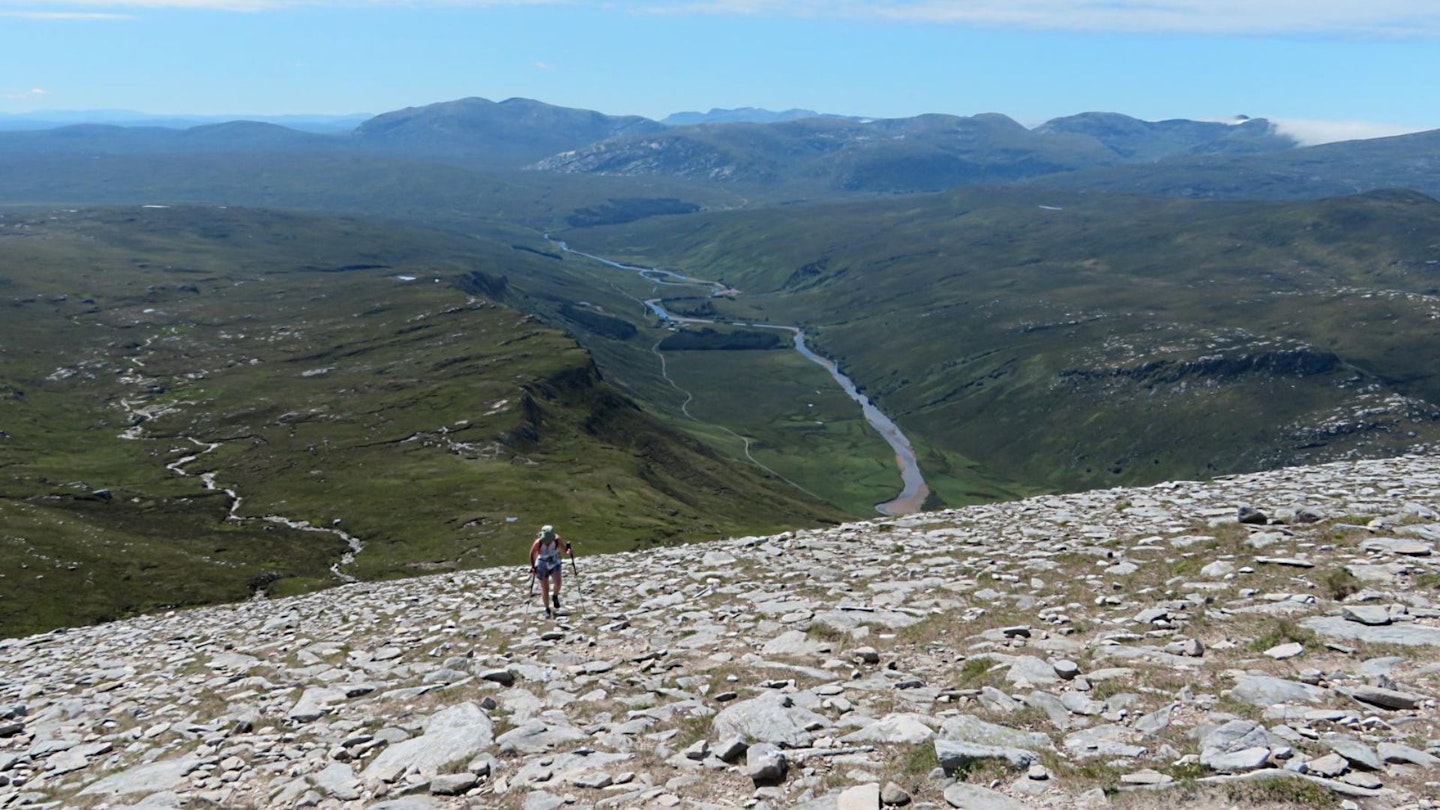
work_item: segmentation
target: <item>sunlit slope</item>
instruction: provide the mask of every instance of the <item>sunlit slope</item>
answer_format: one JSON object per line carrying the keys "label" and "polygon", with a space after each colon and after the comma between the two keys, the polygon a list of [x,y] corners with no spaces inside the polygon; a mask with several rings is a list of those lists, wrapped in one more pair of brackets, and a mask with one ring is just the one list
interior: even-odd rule
{"label": "sunlit slope", "polygon": [[[4,214],[0,234],[0,633],[24,632],[166,606],[242,598],[259,589],[289,593],[351,578],[384,578],[437,569],[521,562],[536,525],[553,522],[585,553],[791,527],[840,518],[836,512],[663,426],[605,383],[588,353],[566,336],[505,305],[511,279],[531,274],[544,257],[476,239],[367,222],[236,209],[134,208]],[[352,543],[336,529],[364,545],[351,562],[343,558]]]}
{"label": "sunlit slope", "polygon": [[1302,203],[1208,203],[1017,190],[976,189],[889,201],[675,218],[573,232],[570,240],[595,252],[725,280],[744,291],[735,302],[718,303],[727,317],[802,324],[915,440],[979,461],[988,473],[1026,486],[1074,488],[1206,475],[1361,454],[1391,454],[1436,438],[1440,382],[1432,359],[1440,355],[1440,203],[1412,192],[1388,192]]}

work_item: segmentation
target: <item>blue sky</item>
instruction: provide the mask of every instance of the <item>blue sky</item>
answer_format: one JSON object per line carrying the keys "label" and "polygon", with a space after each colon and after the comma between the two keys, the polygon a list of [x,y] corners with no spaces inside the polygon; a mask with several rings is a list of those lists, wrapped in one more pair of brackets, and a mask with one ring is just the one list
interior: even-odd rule
{"label": "blue sky", "polygon": [[0,113],[119,108],[159,114],[253,115],[374,113],[473,96],[498,100],[519,96],[567,106],[660,118],[677,111],[746,106],[890,117],[939,112],[961,115],[999,111],[1027,124],[1094,109],[1151,119],[1220,119],[1239,114],[1271,118],[1311,141],[1440,127],[1440,0],[704,0],[700,2],[539,0],[0,0]]}

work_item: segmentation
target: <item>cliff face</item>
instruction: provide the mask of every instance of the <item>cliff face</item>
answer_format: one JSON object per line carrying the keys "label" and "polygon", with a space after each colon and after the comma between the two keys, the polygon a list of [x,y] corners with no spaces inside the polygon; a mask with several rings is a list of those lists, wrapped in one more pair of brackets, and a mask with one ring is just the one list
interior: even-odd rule
{"label": "cliff face", "polygon": [[1155,785],[1174,794],[1146,800],[1278,806],[1298,796],[1317,806],[1372,796],[1376,807],[1432,808],[1440,773],[1439,562],[1440,458],[1415,456],[1025,500],[807,531],[624,554],[581,556],[566,570],[559,620],[547,620],[522,568],[494,568],[396,582],[355,584],[305,596],[186,611],[0,642],[0,806],[174,808],[841,807],[1076,807],[1126,803],[1105,793]]}

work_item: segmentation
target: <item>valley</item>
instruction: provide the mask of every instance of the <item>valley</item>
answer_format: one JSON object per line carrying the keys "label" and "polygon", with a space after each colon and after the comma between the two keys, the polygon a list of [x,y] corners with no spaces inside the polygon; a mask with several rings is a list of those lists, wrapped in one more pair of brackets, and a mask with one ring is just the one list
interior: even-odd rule
{"label": "valley", "polygon": [[[895,423],[868,400],[834,362],[818,355],[806,345],[803,330],[797,327],[766,323],[736,322],[727,325],[747,330],[762,329],[783,331],[790,335],[797,353],[826,370],[848,397],[859,405],[865,420],[895,452],[899,475],[904,488],[897,497],[877,505],[875,510],[885,515],[909,514],[920,510],[929,492],[909,440]],[[574,250],[562,241],[555,243],[562,251],[584,257],[621,270],[634,272],[658,285],[698,286],[709,291],[709,298],[734,298],[742,292],[722,283],[693,278],[669,271],[626,265]],[[716,325],[717,319],[677,316],[666,309],[663,297],[644,300],[645,306],[659,318],[662,324],[691,325],[695,324]],[[751,441],[745,438],[745,455],[766,470],[771,471],[751,455]],[[664,370],[664,356],[657,352],[662,364],[662,374],[674,385]],[[681,410],[687,413],[693,397],[688,397]]]}
{"label": "valley", "polygon": [[507,286],[497,260],[512,274],[531,254],[448,234],[321,217],[225,208],[137,207],[3,215],[0,242],[8,269],[0,295],[0,371],[5,382],[0,407],[0,566],[9,596],[0,600],[0,626],[10,635],[185,605],[303,592],[353,578],[369,580],[520,561],[535,521],[563,523],[588,554],[730,533],[737,527],[839,519],[844,513],[736,465],[646,415],[605,383],[589,355],[573,340],[499,301]]}
{"label": "valley", "polygon": [[593,554],[868,518],[1020,498],[1431,450],[1440,436],[1440,380],[1428,359],[1440,353],[1440,215],[1430,133],[1301,149],[1260,119],[1239,126],[1084,114],[1028,129],[1001,115],[868,121],[821,118],[674,126],[529,102],[465,99],[382,114],[344,135],[241,122],[178,129],[89,126],[0,135],[0,572],[21,597],[0,601],[0,632],[18,634],[187,605],[307,592],[339,583],[517,562],[534,523],[565,525]]}

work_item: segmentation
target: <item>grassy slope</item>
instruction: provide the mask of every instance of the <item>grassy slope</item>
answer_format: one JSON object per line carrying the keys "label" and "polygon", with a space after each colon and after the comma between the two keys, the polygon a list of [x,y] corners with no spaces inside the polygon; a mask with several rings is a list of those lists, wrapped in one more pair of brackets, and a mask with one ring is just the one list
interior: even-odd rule
{"label": "grassy slope", "polygon": [[[1203,203],[1017,190],[978,189],[874,204],[831,205],[661,220],[575,232],[570,240],[590,251],[726,280],[745,291],[727,315],[808,325],[817,340],[921,445],[959,460],[978,459],[987,474],[1028,487],[1072,488],[1196,476],[1362,453],[1388,453],[1435,438],[1440,379],[1427,362],[1440,348],[1432,326],[1439,305],[1433,261],[1440,260],[1440,204],[1418,195],[1395,193],[1303,203]],[[971,470],[931,481],[945,498],[956,501]]]}
{"label": "grassy slope", "polygon": [[[443,568],[520,562],[536,524],[552,521],[585,553],[764,530],[839,518],[840,514],[663,426],[603,382],[587,351],[533,318],[455,286],[466,273],[523,278],[548,259],[500,244],[367,222],[236,209],[125,209],[4,215],[0,223],[0,520],[0,632],[25,632],[172,605],[241,598],[278,575],[271,592],[302,590],[338,581],[329,570],[346,548],[338,536],[289,528],[267,516],[343,528],[364,542],[364,549],[344,573],[369,579]],[[202,486],[200,472],[240,494],[239,520],[226,520],[229,498]],[[138,407],[153,415],[137,440],[120,439]],[[218,445],[175,473],[165,466],[201,452],[201,443]]]}
{"label": "grassy slope", "polygon": [[645,198],[680,198],[709,208],[736,205],[740,198],[716,186],[666,178],[580,177],[528,171],[483,171],[445,163],[359,155],[281,152],[150,155],[97,155],[81,161],[70,155],[0,154],[0,203],[57,206],[163,203],[168,204],[211,204],[277,208],[375,216],[461,230],[496,227],[497,222],[544,230],[580,208],[605,206],[612,199]]}

